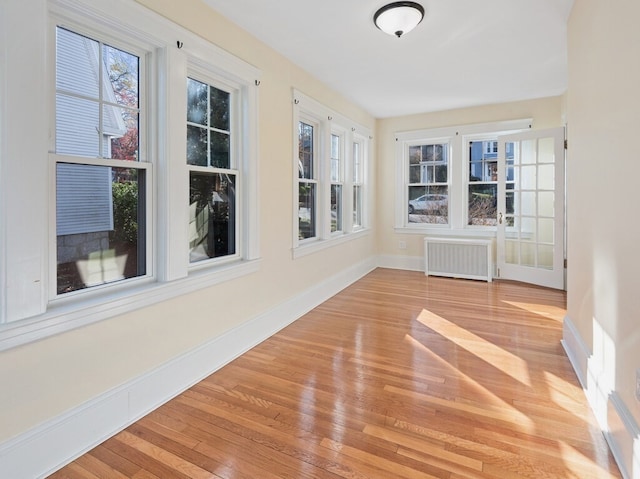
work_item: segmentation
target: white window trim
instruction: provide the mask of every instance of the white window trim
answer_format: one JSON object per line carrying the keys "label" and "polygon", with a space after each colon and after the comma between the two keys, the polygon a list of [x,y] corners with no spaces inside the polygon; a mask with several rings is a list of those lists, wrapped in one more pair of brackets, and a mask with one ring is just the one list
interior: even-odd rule
{"label": "white window trim", "polygon": [[[3,272],[1,283],[3,291],[10,289],[16,298],[11,305],[0,306],[0,351],[82,326],[252,273],[259,269],[258,139],[257,100],[260,71],[256,68],[139,4],[125,0],[115,0],[98,4],[89,0],[38,0],[38,4],[24,7],[16,0],[9,9],[18,16],[29,17],[34,39],[29,44],[33,66],[26,61],[25,72],[48,66],[47,74],[30,79],[35,91],[44,91],[48,96],[45,102],[37,94],[24,106],[25,111],[38,111],[43,103],[49,106],[48,118],[35,124],[38,128],[25,139],[15,127],[10,135],[3,131],[0,139],[3,173],[16,168],[5,168],[11,158],[31,157],[30,170],[35,180],[26,192],[25,184],[2,179],[3,198],[29,195],[31,205],[43,205],[32,223],[23,228],[17,227],[22,215],[20,207],[10,214],[7,208],[1,209],[3,231],[28,232],[29,242],[10,241],[4,232],[0,241]],[[52,135],[49,130],[55,110],[54,45],[42,40],[52,33],[46,28],[52,17],[58,24],[99,39],[124,38],[150,52],[151,60],[146,71],[149,79],[146,99],[148,103],[146,131],[150,164],[144,166],[154,177],[147,180],[152,209],[147,227],[150,238],[151,259],[147,267],[153,274],[54,298],[50,294],[50,284],[56,280],[49,265],[55,262],[51,251],[52,237],[55,244],[55,211],[46,205],[55,205],[55,167],[49,156]],[[186,173],[186,99],[186,78],[189,65],[207,69],[222,78],[240,85],[243,135],[240,147],[241,153],[238,167],[243,176],[241,224],[242,248],[241,260],[221,263],[207,268],[188,268],[187,220],[188,181],[184,181]],[[0,118],[23,118],[12,115],[20,103],[1,100],[2,114]],[[6,36],[25,29],[22,22],[11,22]],[[0,46],[0,58],[8,57],[11,46]],[[30,144],[28,151],[17,146]],[[31,246],[35,240],[40,247]],[[19,57],[11,54],[12,61]]]}
{"label": "white window trim", "polygon": [[[465,141],[475,137],[496,136],[510,132],[526,130],[532,127],[532,118],[522,119],[430,129],[399,132],[395,134],[396,144],[396,164],[395,223],[394,228],[396,233],[442,236],[477,236],[495,237],[496,227],[467,226],[468,164],[468,152],[465,152]],[[449,186],[449,221],[448,225],[418,224],[408,223],[407,206],[408,168],[406,162],[408,146],[423,143],[444,142],[445,138],[450,144],[450,150],[448,180]]]}
{"label": "white window trim", "polygon": [[[298,152],[298,123],[305,120],[312,121],[317,128],[317,140],[314,162],[317,174],[315,178],[318,184],[316,203],[316,237],[299,240],[298,213],[297,206],[293,208],[293,222],[292,255],[294,259],[312,254],[317,252],[370,234],[368,215],[370,174],[369,160],[371,134],[369,129],[332,110],[314,99],[293,88],[293,142],[292,146],[293,158],[292,164],[293,184],[293,205],[298,205]],[[331,133],[338,133],[343,137],[342,154],[343,216],[343,230],[332,233],[330,224],[331,158]],[[363,188],[363,225],[354,230],[352,218],[353,212],[352,189],[353,184],[351,172],[352,154],[351,146],[355,140],[361,143],[361,161],[363,165],[363,176],[361,184]]]}

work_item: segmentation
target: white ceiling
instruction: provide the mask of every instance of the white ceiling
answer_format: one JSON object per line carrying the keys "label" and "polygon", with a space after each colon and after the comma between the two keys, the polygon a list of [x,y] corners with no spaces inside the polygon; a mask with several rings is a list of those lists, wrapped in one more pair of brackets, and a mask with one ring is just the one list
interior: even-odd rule
{"label": "white ceiling", "polygon": [[374,26],[372,18],[376,10],[387,3],[383,0],[203,0],[211,7],[373,115],[379,118],[558,95],[564,93],[567,85],[566,42],[566,24],[574,0],[418,0],[426,10],[425,18],[416,28],[399,39],[384,33]]}

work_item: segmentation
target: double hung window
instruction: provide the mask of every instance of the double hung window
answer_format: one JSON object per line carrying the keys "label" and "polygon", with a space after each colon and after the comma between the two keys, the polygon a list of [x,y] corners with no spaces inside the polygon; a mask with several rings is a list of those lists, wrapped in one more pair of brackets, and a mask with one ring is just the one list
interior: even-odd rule
{"label": "double hung window", "polygon": [[363,198],[364,186],[363,182],[364,176],[364,165],[363,158],[364,142],[362,138],[357,138],[353,140],[352,159],[352,207],[353,205],[352,223],[354,230],[363,227]]}
{"label": "double hung window", "polygon": [[449,153],[450,147],[448,141],[439,141],[431,143],[411,145],[408,148],[408,175],[409,179],[408,190],[408,223],[449,224]]}
{"label": "double hung window", "polygon": [[317,163],[316,158],[317,154],[316,145],[316,141],[318,126],[311,121],[305,120],[300,120],[298,125],[298,235],[301,240],[316,237],[317,197]]}
{"label": "double hung window", "polygon": [[189,246],[191,263],[219,257],[236,255],[237,222],[236,194],[238,171],[235,164],[236,160],[233,143],[231,110],[232,96],[231,92],[188,77],[187,84],[187,146],[186,155],[189,172]]}
{"label": "double hung window", "polygon": [[497,168],[498,163],[497,139],[473,140],[468,142],[469,173],[468,182],[468,200],[467,209],[468,225],[475,226],[495,226],[497,222],[497,177],[498,173]]}
{"label": "double hung window", "polygon": [[58,27],[56,31],[56,47],[55,150],[52,157],[56,165],[56,294],[62,294],[148,274],[147,218],[148,204],[147,185],[151,165],[146,162],[142,131],[144,123],[144,73],[143,55]]}

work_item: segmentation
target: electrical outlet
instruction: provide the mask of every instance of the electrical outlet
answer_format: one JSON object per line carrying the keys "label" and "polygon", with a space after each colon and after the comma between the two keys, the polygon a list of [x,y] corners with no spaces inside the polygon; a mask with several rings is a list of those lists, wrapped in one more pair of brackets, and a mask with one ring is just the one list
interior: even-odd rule
{"label": "electrical outlet", "polygon": [[398,247],[403,250],[407,248],[406,241],[399,241],[399,245]]}

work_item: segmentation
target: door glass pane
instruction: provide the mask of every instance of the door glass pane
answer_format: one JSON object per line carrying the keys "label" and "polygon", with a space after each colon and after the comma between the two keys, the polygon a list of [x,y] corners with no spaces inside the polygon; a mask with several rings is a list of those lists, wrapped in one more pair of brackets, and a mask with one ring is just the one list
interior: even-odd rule
{"label": "door glass pane", "polygon": [[535,164],[537,159],[536,149],[537,141],[535,140],[525,140],[521,142],[521,150],[520,163],[524,165],[527,164]]}
{"label": "door glass pane", "polygon": [[539,139],[538,144],[539,151],[538,152],[538,163],[554,163],[555,159],[554,150],[554,139],[552,137]]}
{"label": "door glass pane", "polygon": [[555,166],[552,164],[546,164],[544,165],[539,165],[538,170],[538,189],[545,190],[554,190],[555,186]]}
{"label": "door glass pane", "polygon": [[552,192],[545,192],[547,191],[538,193],[538,200],[539,216],[550,217],[554,217],[554,205],[555,193],[551,191]]}
{"label": "door glass pane", "polygon": [[511,183],[507,183],[506,188],[506,196],[505,200],[506,206],[506,214],[514,214],[515,209],[514,193],[513,189],[514,185]]}
{"label": "door glass pane", "polygon": [[538,267],[546,269],[553,269],[553,265],[554,253],[552,245],[538,245]]}
{"label": "door glass pane", "polygon": [[521,169],[521,181],[520,185],[521,189],[526,190],[536,190],[536,171],[537,167],[534,165],[530,165],[528,166],[523,166]]}
{"label": "door glass pane", "polygon": [[529,241],[536,241],[536,222],[535,218],[523,217],[520,222],[521,225],[520,238]]}
{"label": "door glass pane", "polygon": [[554,239],[554,219],[550,218],[538,218],[538,241],[542,243],[553,243]]}
{"label": "door glass pane", "polygon": [[519,264],[519,242],[514,240],[505,240],[505,259],[506,263],[513,264]]}
{"label": "door glass pane", "polygon": [[520,245],[520,264],[524,266],[532,266],[532,267],[536,265],[536,245],[533,243],[522,242]]}
{"label": "door glass pane", "polygon": [[521,201],[519,207],[520,205],[520,214],[526,216],[536,216],[536,192],[521,192],[519,195]]}

